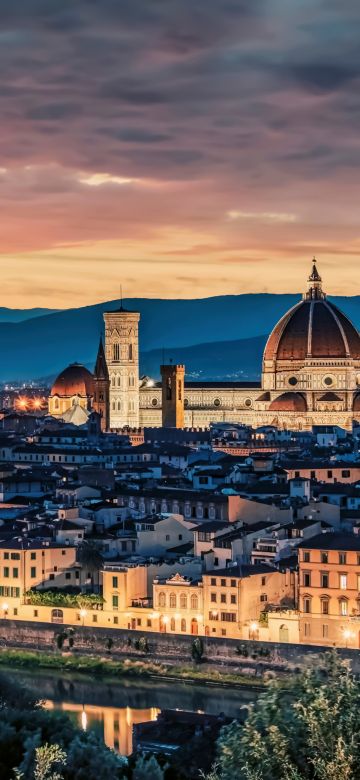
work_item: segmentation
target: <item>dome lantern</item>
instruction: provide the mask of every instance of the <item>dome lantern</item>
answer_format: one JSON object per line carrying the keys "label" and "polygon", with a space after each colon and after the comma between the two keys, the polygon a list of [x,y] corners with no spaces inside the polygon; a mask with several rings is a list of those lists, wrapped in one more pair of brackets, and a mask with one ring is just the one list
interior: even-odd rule
{"label": "dome lantern", "polygon": [[307,292],[303,295],[304,300],[324,300],[326,296],[322,289],[322,279],[317,269],[316,260],[315,256],[313,258],[312,271],[308,278],[308,287]]}

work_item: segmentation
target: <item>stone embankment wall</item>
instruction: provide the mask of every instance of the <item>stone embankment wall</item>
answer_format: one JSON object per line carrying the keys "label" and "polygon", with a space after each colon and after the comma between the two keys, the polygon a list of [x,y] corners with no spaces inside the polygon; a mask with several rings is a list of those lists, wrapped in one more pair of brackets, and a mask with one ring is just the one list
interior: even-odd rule
{"label": "stone embankment wall", "polygon": [[[94,629],[90,627],[58,625],[31,622],[7,620],[0,620],[0,648],[20,648],[55,652],[58,648],[56,636],[64,632],[73,637],[73,652],[95,655],[102,657],[107,653],[111,638],[111,655],[118,658],[135,657],[173,664],[188,663],[191,659],[191,651],[195,637],[170,634],[148,632],[144,635],[139,631],[116,629]],[[265,668],[287,669],[311,665],[326,648],[322,647],[280,643],[258,642],[247,640],[238,641],[233,639],[201,637],[204,650],[203,658],[208,664],[225,670],[225,668],[240,669],[245,665],[261,664]],[[343,648],[339,650],[342,656],[351,660],[353,671],[360,673],[360,651]],[[147,642],[147,653],[137,647],[139,640],[143,635]],[[63,649],[68,650],[68,640],[64,641]]]}

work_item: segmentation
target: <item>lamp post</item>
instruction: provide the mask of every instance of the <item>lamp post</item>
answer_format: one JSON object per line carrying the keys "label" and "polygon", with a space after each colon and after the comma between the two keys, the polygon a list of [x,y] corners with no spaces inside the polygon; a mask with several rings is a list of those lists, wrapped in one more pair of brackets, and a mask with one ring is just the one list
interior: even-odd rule
{"label": "lamp post", "polygon": [[2,605],[3,615],[4,613],[4,619],[6,619],[8,615],[9,607],[8,603],[4,602]]}
{"label": "lamp post", "polygon": [[163,621],[164,628],[164,632],[165,634],[167,630],[166,628],[169,621],[169,618],[166,616],[164,616]]}
{"label": "lamp post", "polygon": [[82,626],[84,626],[85,619],[87,614],[87,610],[84,608],[83,607],[80,611],[80,615],[82,619]]}
{"label": "lamp post", "polygon": [[350,629],[344,629],[342,633],[345,641],[345,647],[348,648],[348,642],[354,635],[351,631]]}
{"label": "lamp post", "polygon": [[253,641],[257,639],[258,625],[259,624],[255,621],[254,621],[250,623],[249,629],[249,634],[250,634],[249,638],[253,640]]}

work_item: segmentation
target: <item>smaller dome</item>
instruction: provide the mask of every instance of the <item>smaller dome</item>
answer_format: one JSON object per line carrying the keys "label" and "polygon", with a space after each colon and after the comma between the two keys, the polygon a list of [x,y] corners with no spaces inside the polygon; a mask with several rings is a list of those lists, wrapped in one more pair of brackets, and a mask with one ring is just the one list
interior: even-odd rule
{"label": "smaller dome", "polygon": [[89,370],[84,366],[74,362],[61,372],[52,386],[50,395],[53,396],[57,395],[61,397],[65,396],[69,397],[77,395],[85,397],[92,396],[94,392],[94,383],[93,376]]}
{"label": "smaller dome", "polygon": [[272,401],[270,405],[269,410],[273,411],[286,412],[307,412],[307,406],[305,398],[300,393],[294,392],[286,392],[281,395]]}
{"label": "smaller dome", "polygon": [[353,411],[356,412],[360,412],[360,393],[359,393],[355,395],[353,403]]}

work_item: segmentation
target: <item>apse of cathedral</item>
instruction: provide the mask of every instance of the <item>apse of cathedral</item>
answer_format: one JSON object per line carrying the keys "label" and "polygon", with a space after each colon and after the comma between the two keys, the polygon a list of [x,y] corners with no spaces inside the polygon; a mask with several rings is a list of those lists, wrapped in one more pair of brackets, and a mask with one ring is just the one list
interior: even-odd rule
{"label": "apse of cathedral", "polygon": [[360,419],[360,336],[355,326],[326,296],[314,259],[305,294],[278,322],[269,336],[263,355],[261,382],[184,382],[185,366],[173,364],[161,367],[162,382],[139,381],[139,346],[138,325],[141,314],[123,309],[104,313],[105,329],[105,349],[101,340],[93,374],[80,364],[72,364],[60,374],[53,385],[49,400],[49,413],[81,425],[92,409],[100,413],[102,430],[119,430],[125,426],[170,427],[207,427],[213,422],[236,422],[253,426],[272,425],[285,429],[298,430],[311,429],[313,425],[337,425],[350,430],[354,419]]}

